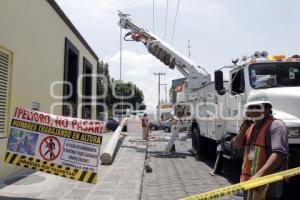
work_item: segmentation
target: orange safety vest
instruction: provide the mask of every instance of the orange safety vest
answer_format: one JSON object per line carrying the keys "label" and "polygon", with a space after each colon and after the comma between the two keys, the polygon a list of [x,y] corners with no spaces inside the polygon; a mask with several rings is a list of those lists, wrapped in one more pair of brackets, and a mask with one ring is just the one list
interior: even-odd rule
{"label": "orange safety vest", "polygon": [[[243,182],[249,180],[252,176],[256,174],[259,169],[261,169],[266,162],[268,158],[267,159],[266,149],[266,145],[265,141],[267,129],[271,123],[275,120],[273,117],[269,117],[266,121],[264,121],[262,126],[260,129],[254,144],[251,144],[251,140],[253,133],[254,128],[254,124],[251,125],[248,129],[245,136],[246,138],[243,160],[242,171],[240,178],[240,182]],[[253,155],[254,156],[252,160],[249,159],[249,154],[251,150]]]}
{"label": "orange safety vest", "polygon": [[146,120],[143,116],[141,119],[141,121],[142,127],[146,127]]}

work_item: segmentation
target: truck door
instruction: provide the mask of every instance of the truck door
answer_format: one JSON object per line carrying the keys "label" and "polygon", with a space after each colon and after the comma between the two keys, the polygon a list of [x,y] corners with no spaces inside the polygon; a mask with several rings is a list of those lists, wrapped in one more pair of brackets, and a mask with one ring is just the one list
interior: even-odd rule
{"label": "truck door", "polygon": [[199,129],[202,136],[206,136],[207,138],[207,134],[206,117],[206,97],[203,91],[202,90],[199,94],[199,103],[196,103],[194,106],[194,108],[197,114],[196,117],[198,124]]}
{"label": "truck door", "polygon": [[207,93],[207,98],[206,113],[207,115],[206,122],[208,137],[212,139],[216,139],[215,129],[216,119],[216,98],[215,93],[211,92],[212,93]]}
{"label": "truck door", "polygon": [[244,102],[245,92],[245,83],[244,68],[242,68],[237,71],[233,71],[231,74],[231,78],[230,93],[228,97],[229,102],[226,104],[229,105],[229,115],[230,119],[227,123],[227,130],[231,132],[236,133],[239,131],[242,115],[242,110]]}

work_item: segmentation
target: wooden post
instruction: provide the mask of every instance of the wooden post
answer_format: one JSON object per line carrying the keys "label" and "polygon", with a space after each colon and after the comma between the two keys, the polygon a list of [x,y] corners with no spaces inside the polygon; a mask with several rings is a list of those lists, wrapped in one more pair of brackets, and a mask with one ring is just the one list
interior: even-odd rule
{"label": "wooden post", "polygon": [[105,148],[103,152],[100,157],[102,164],[111,164],[112,162],[113,155],[115,151],[120,135],[125,124],[127,120],[127,118],[124,118],[121,122],[117,129],[116,129],[114,133],[105,147]]}

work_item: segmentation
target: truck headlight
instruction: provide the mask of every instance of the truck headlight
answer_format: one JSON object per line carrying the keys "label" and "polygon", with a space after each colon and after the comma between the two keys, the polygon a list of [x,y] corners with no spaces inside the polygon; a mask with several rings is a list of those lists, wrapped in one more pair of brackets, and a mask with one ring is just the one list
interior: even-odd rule
{"label": "truck headlight", "polygon": [[288,129],[288,133],[289,137],[300,137],[300,127],[289,127]]}

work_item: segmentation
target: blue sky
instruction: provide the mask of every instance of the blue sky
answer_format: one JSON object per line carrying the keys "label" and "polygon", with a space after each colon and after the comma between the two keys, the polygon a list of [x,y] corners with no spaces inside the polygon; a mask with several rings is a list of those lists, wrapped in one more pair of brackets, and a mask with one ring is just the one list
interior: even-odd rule
{"label": "blue sky", "polygon": [[[188,54],[187,41],[191,39],[191,57],[194,62],[205,68],[211,73],[222,66],[229,64],[233,58],[249,55],[258,50],[266,50],[271,54],[284,54],[289,55],[300,54],[300,28],[299,24],[300,14],[300,2],[295,0],[280,1],[275,0],[181,0],[179,10],[173,44],[176,49],[186,55]],[[130,14],[133,20],[142,27],[152,31],[152,0],[56,0],[101,59],[110,64],[110,70],[112,77],[119,79],[119,33],[117,9]],[[175,70],[171,70],[153,58],[140,43],[123,42],[123,78],[136,84],[144,91],[146,104],[153,109],[157,103],[157,77],[153,76],[153,72],[167,72],[166,76],[162,78],[162,82],[171,85],[171,80],[183,76]],[[164,28],[167,0],[155,0],[155,34],[163,38],[165,29]],[[177,0],[169,0],[169,11],[166,41],[170,43],[172,29],[174,21]],[[164,99],[164,91],[160,98]]]}

